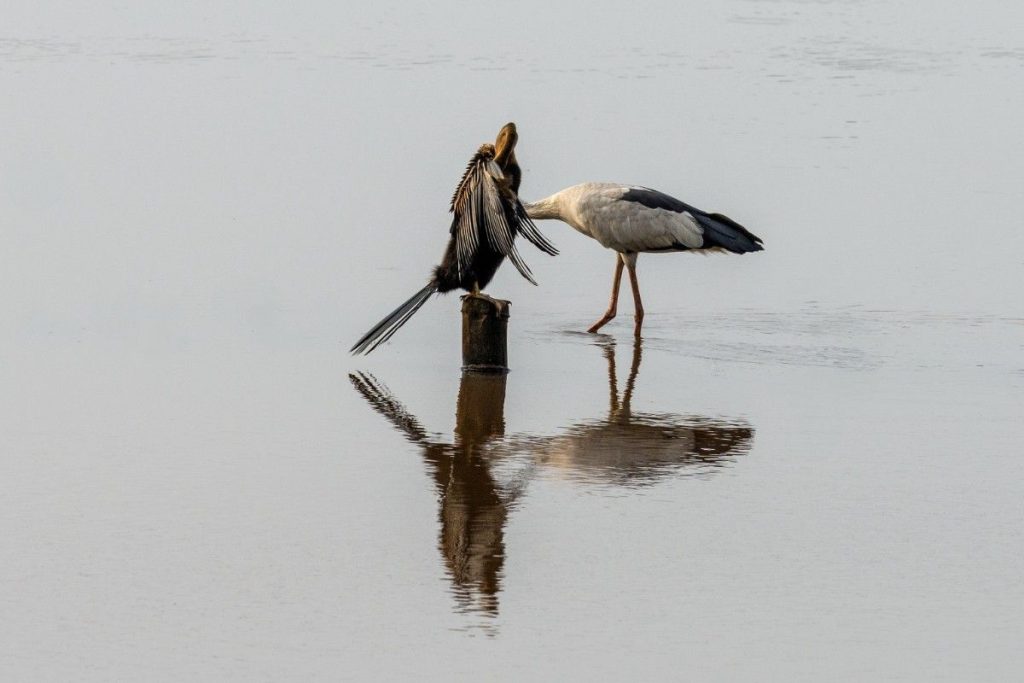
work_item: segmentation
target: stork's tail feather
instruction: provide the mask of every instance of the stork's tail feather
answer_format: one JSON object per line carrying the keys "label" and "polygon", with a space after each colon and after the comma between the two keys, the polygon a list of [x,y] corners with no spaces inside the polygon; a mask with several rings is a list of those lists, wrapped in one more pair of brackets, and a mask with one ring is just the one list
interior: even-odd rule
{"label": "stork's tail feather", "polygon": [[697,215],[698,221],[704,229],[704,236],[705,248],[722,248],[730,252],[740,254],[764,250],[762,240],[737,222],[722,214],[716,213]]}
{"label": "stork's tail feather", "polygon": [[378,323],[363,336],[356,343],[349,351],[354,354],[364,353],[369,354],[381,344],[389,340],[423,305],[439,289],[436,280],[432,279],[430,283],[406,301]]}

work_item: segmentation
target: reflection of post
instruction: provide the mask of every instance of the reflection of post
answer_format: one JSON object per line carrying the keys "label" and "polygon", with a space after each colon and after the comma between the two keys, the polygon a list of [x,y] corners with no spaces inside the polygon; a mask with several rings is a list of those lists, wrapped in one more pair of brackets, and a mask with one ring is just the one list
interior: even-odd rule
{"label": "reflection of post", "polygon": [[477,374],[468,372],[463,374],[457,400],[455,433],[459,446],[475,448],[504,435],[505,426],[504,417],[504,402],[507,376],[501,375]]}
{"label": "reflection of post", "polygon": [[462,334],[463,368],[470,371],[503,373],[508,371],[507,356],[507,326],[510,302],[481,295],[468,294],[462,297]]}

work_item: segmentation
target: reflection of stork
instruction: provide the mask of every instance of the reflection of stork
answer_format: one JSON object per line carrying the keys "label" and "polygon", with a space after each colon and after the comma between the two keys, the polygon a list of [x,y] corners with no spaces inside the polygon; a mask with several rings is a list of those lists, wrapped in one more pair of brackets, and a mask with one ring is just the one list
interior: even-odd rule
{"label": "reflection of stork", "polygon": [[635,308],[635,336],[640,336],[644,314],[636,272],[636,261],[639,252],[698,251],[723,251],[741,254],[763,250],[762,241],[740,224],[721,214],[704,212],[666,194],[645,187],[590,182],[566,188],[546,198],[525,205],[528,215],[535,219],[560,219],[583,234],[596,240],[603,246],[617,252],[610,305],[606,313],[587,330],[594,333],[615,316],[623,265],[628,270]]}
{"label": "reflection of stork", "polygon": [[477,293],[491,281],[501,263],[507,258],[529,282],[536,284],[528,267],[522,260],[513,242],[519,233],[547,254],[557,254],[557,250],[539,232],[528,216],[518,197],[521,173],[514,151],[518,138],[515,124],[510,122],[501,129],[494,145],[482,145],[469,163],[451,201],[453,219],[450,230],[451,235],[440,265],[436,267],[427,285],[368,331],[350,350],[355,353],[370,352],[390,338],[434,294],[460,289]]}
{"label": "reflection of stork", "polygon": [[531,454],[544,466],[564,471],[579,480],[635,486],[655,482],[673,473],[706,471],[719,466],[726,460],[748,452],[754,431],[745,423],[724,421],[705,417],[691,417],[666,413],[633,412],[632,399],[642,357],[642,346],[639,339],[634,341],[630,371],[620,400],[617,381],[614,341],[610,339],[603,346],[608,365],[609,395],[609,412],[605,419],[584,421],[571,425],[560,435],[552,437],[526,437]]}
{"label": "reflection of stork", "polygon": [[[416,418],[371,375],[357,372],[349,376],[356,390],[405,437],[420,448],[431,471],[439,498],[440,548],[460,606],[496,615],[504,557],[504,529],[510,510],[525,489],[527,477],[539,467],[570,474],[570,480],[630,487],[656,482],[686,471],[705,472],[749,450],[754,430],[747,424],[661,413],[641,413],[631,410],[642,350],[639,340],[635,343],[629,375],[620,399],[617,383],[614,340],[602,345],[608,365],[610,399],[608,417],[575,423],[556,436],[505,435],[504,400],[507,375],[463,374],[457,401],[454,443],[447,443],[432,438]],[[510,483],[502,474],[506,465],[525,461],[529,466]]]}

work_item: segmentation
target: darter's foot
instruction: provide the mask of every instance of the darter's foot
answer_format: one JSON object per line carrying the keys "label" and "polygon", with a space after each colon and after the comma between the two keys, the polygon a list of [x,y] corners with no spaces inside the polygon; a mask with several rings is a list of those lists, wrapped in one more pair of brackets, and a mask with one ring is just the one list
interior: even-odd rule
{"label": "darter's foot", "polygon": [[476,291],[478,292],[474,295],[489,301],[496,306],[500,306],[499,300],[495,299],[489,295],[480,291]]}
{"label": "darter's foot", "polygon": [[472,296],[482,298],[492,302],[492,303],[496,303],[497,300],[482,292],[480,288],[478,283],[474,282],[472,289],[464,296]]}

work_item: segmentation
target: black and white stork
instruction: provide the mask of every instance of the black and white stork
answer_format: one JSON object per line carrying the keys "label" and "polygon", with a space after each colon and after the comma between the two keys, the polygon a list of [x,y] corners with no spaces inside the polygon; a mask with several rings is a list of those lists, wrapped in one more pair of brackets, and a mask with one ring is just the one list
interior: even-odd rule
{"label": "black and white stork", "polygon": [[589,328],[587,332],[595,332],[616,316],[620,281],[624,265],[628,269],[635,307],[635,336],[640,336],[644,314],[636,272],[637,255],[641,252],[695,251],[722,251],[741,254],[763,250],[762,240],[735,221],[719,213],[707,213],[666,194],[645,187],[608,183],[589,182],[566,188],[546,198],[524,205],[529,217],[535,219],[558,219],[617,253],[610,305],[604,315]]}
{"label": "black and white stork", "polygon": [[524,278],[536,285],[529,268],[522,259],[513,241],[519,233],[545,253],[555,255],[559,252],[536,228],[518,197],[521,173],[514,151],[518,138],[515,124],[511,122],[501,128],[494,145],[484,143],[471,159],[451,201],[450,210],[454,214],[450,229],[450,238],[440,264],[435,267],[428,284],[374,326],[349,349],[353,353],[369,353],[392,337],[433,294],[462,289],[477,294],[491,281],[501,263],[508,258]]}

